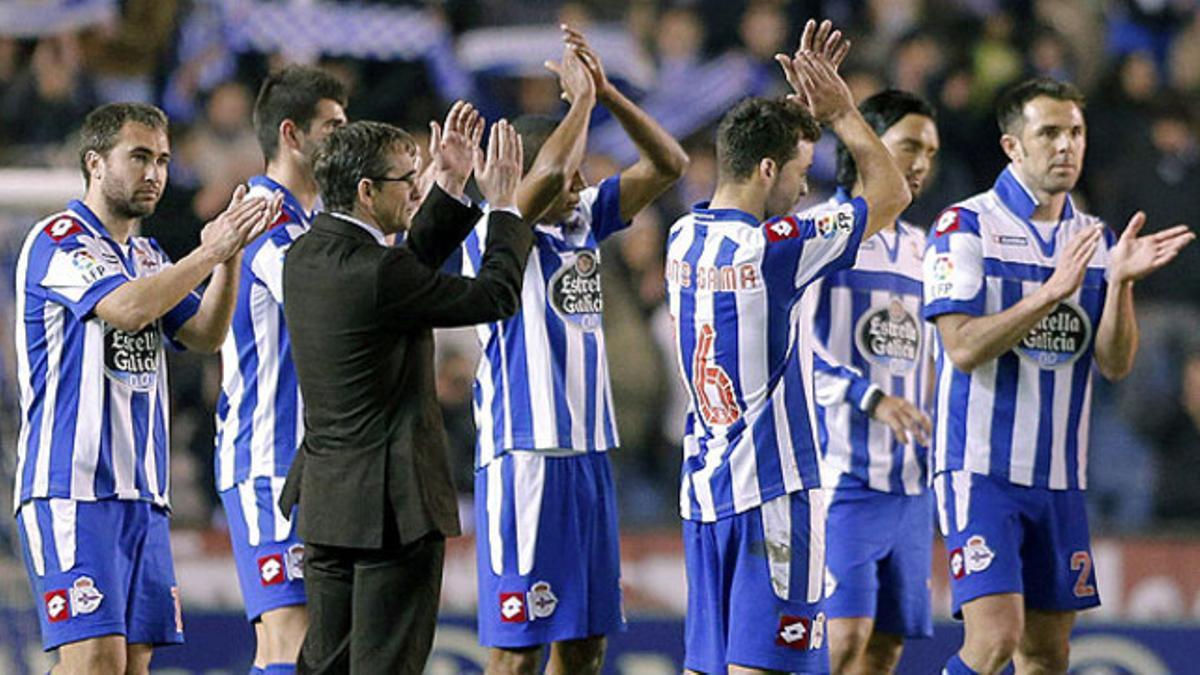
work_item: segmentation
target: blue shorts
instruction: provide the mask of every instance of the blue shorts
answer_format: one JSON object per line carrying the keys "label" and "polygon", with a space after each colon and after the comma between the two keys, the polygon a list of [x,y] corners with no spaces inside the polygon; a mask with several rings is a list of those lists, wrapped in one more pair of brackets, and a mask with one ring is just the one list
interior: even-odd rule
{"label": "blue shorts", "polygon": [[63,499],[34,499],[23,504],[18,511],[18,528],[26,569],[31,581],[40,620],[44,650],[49,651],[66,644],[108,635],[124,635],[128,644],[166,645],[183,643],[183,631],[179,597],[168,538],[168,512],[148,502],[115,499],[92,502]]}
{"label": "blue shorts", "polygon": [[875,631],[911,638],[929,638],[934,633],[930,598],[933,533],[933,500],[930,492],[913,496],[886,493],[860,487],[839,488],[833,491],[827,519],[827,563],[825,612],[829,618],[873,617]]}
{"label": "blue shorts", "polygon": [[726,673],[729,664],[790,672],[825,674],[829,672],[828,650],[825,641],[825,616],[822,606],[824,567],[824,494],[820,489],[786,494],[751,510],[714,522],[683,521],[683,536],[688,585],[688,604],[685,625],[685,668],[704,673]]}
{"label": "blue shorts", "polygon": [[935,479],[939,523],[948,553],[953,615],[961,619],[961,605],[982,596],[1005,593],[1022,593],[1026,608],[1051,611],[1076,611],[1100,605],[1090,544],[1084,491],[1078,490],[1054,490],[1021,486],[987,475],[956,471],[938,474]]}
{"label": "blue shorts", "polygon": [[620,558],[615,491],[607,452],[554,457],[530,452],[510,452],[476,472],[475,497],[478,588],[478,619],[480,644],[491,647],[519,648],[602,635],[624,629],[620,575]]}
{"label": "blue shorts", "polygon": [[283,516],[277,504],[284,479],[260,477],[250,481],[245,481],[220,494],[228,522],[233,554],[247,617],[252,623],[264,613],[277,608],[307,604],[303,581],[303,563],[304,547],[294,530],[293,521]]}

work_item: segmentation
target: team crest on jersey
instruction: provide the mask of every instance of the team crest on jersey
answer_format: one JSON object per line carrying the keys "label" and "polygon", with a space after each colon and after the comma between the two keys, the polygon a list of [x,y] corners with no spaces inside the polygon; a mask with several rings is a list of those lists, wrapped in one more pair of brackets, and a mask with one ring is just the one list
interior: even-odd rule
{"label": "team crest on jersey", "polygon": [[106,374],[112,379],[122,383],[136,391],[149,392],[155,388],[161,348],[161,335],[156,321],[139,331],[131,333],[104,323],[104,359]]}
{"label": "team crest on jersey", "polygon": [[899,298],[892,298],[886,306],[873,307],[861,316],[855,328],[855,339],[858,350],[866,359],[886,369],[893,374],[900,375],[910,372],[917,362],[922,340],[921,324],[913,313],[908,310]]}
{"label": "team crest on jersey", "polygon": [[138,270],[144,273],[153,273],[159,271],[161,264],[160,260],[157,254],[149,244],[142,241],[135,240],[132,247],[133,254]]}
{"label": "team crest on jersey", "polygon": [[63,216],[52,221],[42,231],[52,240],[57,243],[70,236],[84,231],[78,221],[73,218],[67,216]]}
{"label": "team crest on jersey", "polygon": [[74,616],[93,613],[98,609],[104,597],[103,593],[97,588],[93,579],[87,576],[82,576],[75,580],[70,591],[71,609]]}
{"label": "team crest on jersey", "polygon": [[601,315],[603,303],[598,253],[588,250],[580,250],[565,258],[563,267],[551,277],[547,296],[551,306],[560,317],[589,331],[598,330],[601,326]]}
{"label": "team crest on jersey", "polygon": [[1066,367],[1075,362],[1084,352],[1090,343],[1092,328],[1089,317],[1079,306],[1069,302],[1061,302],[1050,314],[1042,318],[1018,344],[1016,349],[1019,354],[1035,363],[1042,368],[1054,369]]}
{"label": "team crest on jersey", "polygon": [[71,616],[70,603],[67,589],[58,589],[44,593],[44,604],[48,621],[52,623],[56,623],[69,619]]}

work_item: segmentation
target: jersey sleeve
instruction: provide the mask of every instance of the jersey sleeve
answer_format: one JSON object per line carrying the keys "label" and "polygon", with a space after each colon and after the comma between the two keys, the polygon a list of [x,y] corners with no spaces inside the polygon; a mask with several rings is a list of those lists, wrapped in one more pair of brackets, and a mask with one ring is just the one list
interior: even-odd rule
{"label": "jersey sleeve", "polygon": [[816,402],[826,408],[846,403],[854,405],[856,409],[863,410],[873,391],[881,389],[855,368],[837,363],[828,352],[818,347],[814,352],[814,388]]}
{"label": "jersey sleeve", "polygon": [[923,264],[924,307],[921,314],[928,322],[943,314],[959,313],[977,316],[985,313],[985,292],[982,242],[976,213],[964,208],[954,207],[941,214],[929,234]]}
{"label": "jersey sleeve", "polygon": [[491,208],[486,203],[483,207],[483,215],[472,230],[464,239],[460,247],[459,264],[457,268],[446,272],[473,278],[477,276],[483,258],[488,232],[488,225]]}
{"label": "jersey sleeve", "polygon": [[[88,319],[97,304],[106,296],[130,280],[116,252],[106,243],[81,230],[60,238],[55,237],[55,228],[80,227],[71,220],[66,218],[47,225],[45,232],[39,235],[30,252],[32,268],[45,269],[33,282],[44,289],[50,298],[63,305],[80,321]],[[40,257],[45,267],[37,264]]]}
{"label": "jersey sleeve", "polygon": [[621,220],[620,207],[620,175],[614,175],[604,180],[597,186],[586,189],[580,195],[580,203],[577,208],[590,228],[597,242],[602,241],[612,234],[629,226],[630,222]]}
{"label": "jersey sleeve", "polygon": [[836,205],[826,205],[808,212],[802,217],[792,215],[767,221],[762,224],[767,242],[764,263],[767,268],[787,270],[795,290],[800,291],[816,279],[830,273],[853,265],[866,226],[868,207],[864,198],[857,197],[850,201]]}
{"label": "jersey sleeve", "polygon": [[262,282],[276,303],[282,304],[283,300],[282,278],[284,257],[286,253],[287,247],[281,245],[272,239],[266,237],[256,250],[250,252],[250,271],[256,279]]}

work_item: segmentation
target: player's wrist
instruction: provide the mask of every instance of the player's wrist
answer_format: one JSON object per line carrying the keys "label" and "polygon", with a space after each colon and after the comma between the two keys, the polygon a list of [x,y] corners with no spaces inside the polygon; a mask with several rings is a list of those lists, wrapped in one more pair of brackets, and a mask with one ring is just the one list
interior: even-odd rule
{"label": "player's wrist", "polygon": [[468,176],[466,175],[459,175],[454,172],[438,172],[435,178],[436,185],[449,195],[458,198],[464,195]]}

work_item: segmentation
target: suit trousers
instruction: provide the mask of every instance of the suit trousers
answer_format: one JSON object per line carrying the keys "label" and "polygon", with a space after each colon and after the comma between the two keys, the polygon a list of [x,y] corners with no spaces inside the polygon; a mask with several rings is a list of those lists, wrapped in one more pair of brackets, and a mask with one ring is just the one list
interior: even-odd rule
{"label": "suit trousers", "polygon": [[383,673],[421,675],[431,649],[436,626],[446,540],[440,533],[433,533],[403,546],[394,535],[385,537],[384,545],[377,549],[348,548],[306,543],[305,560],[305,586],[308,597],[309,626],[297,665],[297,673],[361,675]]}

